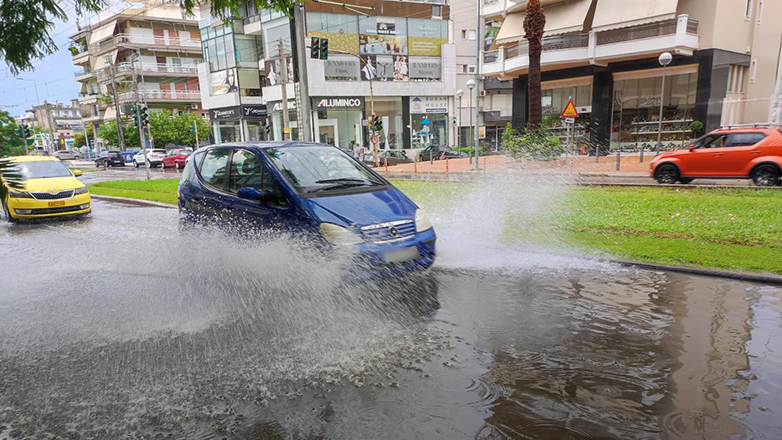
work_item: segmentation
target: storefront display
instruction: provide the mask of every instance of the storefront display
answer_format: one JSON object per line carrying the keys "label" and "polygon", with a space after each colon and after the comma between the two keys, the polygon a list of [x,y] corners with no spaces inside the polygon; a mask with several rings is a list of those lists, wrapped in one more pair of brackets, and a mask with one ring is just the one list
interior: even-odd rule
{"label": "storefront display", "polygon": [[411,122],[412,148],[425,148],[431,145],[442,146],[448,146],[448,97],[441,97],[412,97],[410,103]]}
{"label": "storefront display", "polygon": [[317,116],[314,122],[318,135],[316,141],[336,146],[345,150],[352,150],[353,145],[362,143],[361,129],[365,102],[363,97],[336,97],[332,98],[322,97],[312,98],[312,108]]}
{"label": "storefront display", "polygon": [[267,119],[266,105],[242,105],[236,106],[209,110],[210,121],[212,121],[213,133],[215,144],[220,144],[229,142],[265,140],[263,127]]}
{"label": "storefront display", "polygon": [[289,99],[284,107],[282,101],[271,102],[267,104],[267,108],[269,108],[272,138],[274,140],[283,140],[284,131],[283,122],[283,111],[287,109],[289,117],[289,126],[291,129],[291,135],[284,137],[288,139],[298,139],[298,127],[297,120],[296,103],[295,99]]}
{"label": "storefront display", "polygon": [[[402,149],[404,145],[403,136],[404,136],[403,111],[402,99],[408,99],[400,97],[375,97],[374,104],[375,114],[380,117],[383,124],[383,130],[380,131],[379,136],[378,149]],[[365,141],[364,145],[369,145],[369,132],[365,129]],[[370,114],[369,105],[367,104],[366,112],[367,118]],[[370,98],[366,97],[367,102]]]}

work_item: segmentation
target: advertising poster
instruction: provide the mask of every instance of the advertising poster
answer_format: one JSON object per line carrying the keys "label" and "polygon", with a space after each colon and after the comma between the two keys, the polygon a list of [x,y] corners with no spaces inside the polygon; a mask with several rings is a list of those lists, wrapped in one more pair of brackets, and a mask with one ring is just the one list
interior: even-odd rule
{"label": "advertising poster", "polygon": [[[282,68],[279,59],[273,59],[271,60],[265,60],[264,65],[264,69],[266,77],[265,86],[274,86],[282,83],[282,76],[281,78]],[[292,57],[287,57],[288,67],[288,82],[293,82],[293,72]]]}
{"label": "advertising poster", "polygon": [[403,36],[389,35],[359,35],[360,51],[361,53],[370,54],[407,54],[407,37]]}
{"label": "advertising poster", "polygon": [[221,95],[229,93],[238,92],[238,86],[235,69],[231,69],[210,73],[210,81],[211,95]]}
{"label": "advertising poster", "polygon": [[408,42],[410,55],[433,56],[440,57],[442,44],[448,44],[448,35],[447,22],[440,20],[418,19],[412,18],[408,20]]}
{"label": "advertising poster", "polygon": [[441,78],[441,58],[416,58],[409,63],[409,77],[414,79],[437,80]]}
{"label": "advertising poster", "polygon": [[394,57],[394,68],[393,81],[408,81],[410,77],[409,72],[408,57],[403,55],[398,55]]}
{"label": "advertising poster", "polygon": [[361,68],[361,80],[376,80],[378,75],[377,70],[377,56],[373,55],[362,55],[361,57],[363,61]]}

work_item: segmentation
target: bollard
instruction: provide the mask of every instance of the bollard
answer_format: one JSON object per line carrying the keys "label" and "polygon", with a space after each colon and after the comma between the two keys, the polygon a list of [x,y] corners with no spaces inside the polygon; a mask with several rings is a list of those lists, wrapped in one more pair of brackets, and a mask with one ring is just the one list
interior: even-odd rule
{"label": "bollard", "polygon": [[417,168],[418,156],[415,156],[414,159],[414,178],[417,179]]}
{"label": "bollard", "polygon": [[484,164],[483,168],[484,174],[485,174],[487,167],[487,161],[485,157],[484,158]]}
{"label": "bollard", "polygon": [[388,178],[388,157],[385,157],[385,176],[387,180]]}
{"label": "bollard", "polygon": [[573,175],[573,163],[571,161],[569,168],[569,172],[571,178]]}
{"label": "bollard", "polygon": [[617,150],[616,159],[616,171],[620,171],[620,152],[621,151]]}
{"label": "bollard", "polygon": [[104,159],[103,163],[104,171],[108,170],[107,169],[107,161]]}
{"label": "bollard", "polygon": [[449,178],[449,159],[450,158],[446,157],[445,175],[445,179],[448,180]]}

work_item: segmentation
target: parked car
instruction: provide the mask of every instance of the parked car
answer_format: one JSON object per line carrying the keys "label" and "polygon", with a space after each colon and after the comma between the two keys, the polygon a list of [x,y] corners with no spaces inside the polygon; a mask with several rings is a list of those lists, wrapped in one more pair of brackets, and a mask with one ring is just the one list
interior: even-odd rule
{"label": "parked car", "polygon": [[405,152],[401,150],[387,150],[379,152],[380,156],[380,164],[383,165],[387,162],[389,166],[396,165],[402,163],[409,163],[414,162],[407,157]]}
{"label": "parked car", "polygon": [[82,172],[69,170],[67,166],[57,158],[36,156],[21,156],[10,159],[12,163],[16,164],[24,178],[22,190],[10,190],[4,199],[0,200],[6,220],[10,222],[15,222],[20,219],[30,219],[55,216],[88,214],[91,210],[91,198],[86,186],[76,178]]}
{"label": "parked car", "polygon": [[440,150],[440,154],[439,159],[442,160],[449,159],[468,158],[469,154],[467,152],[450,150],[452,149],[444,148]]}
{"label": "parked car", "polygon": [[400,191],[374,171],[358,162],[336,147],[323,144],[282,142],[254,142],[231,145],[211,146],[197,150],[188,161],[180,182],[178,204],[183,224],[205,221],[222,225],[239,225],[264,229],[282,229],[313,240],[317,249],[328,251],[344,246],[352,246],[356,252],[353,278],[366,278],[417,271],[431,266],[435,257],[435,232],[425,213]]}
{"label": "parked car", "polygon": [[780,184],[782,173],[782,132],[780,128],[733,128],[715,130],[698,139],[686,149],[677,150],[663,153],[654,158],[650,164],[650,176],[662,184],[672,184],[676,182],[688,183],[697,178],[731,178],[736,179],[751,178],[757,186],[771,186]]}
{"label": "parked car", "polygon": [[431,145],[422,150],[419,154],[419,161],[428,161],[432,160],[432,156],[435,160],[439,160],[441,153],[440,154],[441,147],[436,145]]}
{"label": "parked car", "polygon": [[95,160],[95,167],[112,166],[120,166],[124,167],[125,163],[122,157],[121,152],[117,151],[102,151],[99,155]]}
{"label": "parked car", "polygon": [[179,169],[184,168],[186,160],[192,154],[193,150],[188,148],[186,149],[175,149],[169,150],[163,158],[161,162],[161,166],[163,169],[167,168],[172,168]]}
{"label": "parked car", "polygon": [[76,150],[61,150],[54,153],[54,157],[61,160],[81,160],[81,154]]}
{"label": "parked car", "polygon": [[141,150],[137,150],[133,151],[125,151],[121,152],[121,154],[125,163],[132,163],[133,157]]}
{"label": "parked car", "polygon": [[[166,153],[165,149],[151,149],[146,151],[150,167],[161,166],[162,160]],[[137,168],[145,163],[145,158],[144,151],[140,150],[132,159],[133,165]]]}

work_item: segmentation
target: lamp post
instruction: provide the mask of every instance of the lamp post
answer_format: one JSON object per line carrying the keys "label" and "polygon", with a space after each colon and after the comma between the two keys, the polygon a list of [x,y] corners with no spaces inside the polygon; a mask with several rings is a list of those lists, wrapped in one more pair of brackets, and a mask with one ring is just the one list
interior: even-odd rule
{"label": "lamp post", "polygon": [[[472,91],[476,84],[474,80],[471,79],[466,82],[466,86],[468,87],[469,91],[468,101],[468,105],[470,109],[470,123],[471,133],[474,133],[472,107]],[[473,164],[473,156],[475,153],[475,147],[471,145],[473,147],[473,151],[470,152],[469,157],[469,164]],[[473,144],[474,135],[472,135],[470,144]]]}
{"label": "lamp post", "polygon": [[662,128],[663,108],[664,95],[665,79],[665,70],[666,66],[670,64],[672,60],[672,55],[668,52],[664,52],[659,56],[658,60],[659,64],[663,66],[661,92],[659,113],[658,124],[658,133],[657,140],[656,155],[659,155],[661,147],[661,136]]}
{"label": "lamp post", "polygon": [[457,108],[458,118],[458,122],[456,130],[456,149],[460,148],[460,144],[459,140],[461,123],[461,119],[462,97],[464,93],[462,89],[458,89],[456,92],[456,96],[459,101],[458,110]]}

